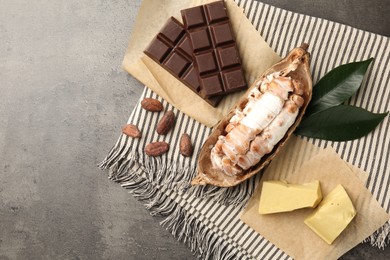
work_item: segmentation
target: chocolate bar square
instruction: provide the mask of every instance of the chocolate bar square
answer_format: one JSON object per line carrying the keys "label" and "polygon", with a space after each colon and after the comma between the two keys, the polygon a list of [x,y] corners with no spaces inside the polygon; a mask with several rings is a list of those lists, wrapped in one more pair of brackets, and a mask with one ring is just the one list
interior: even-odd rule
{"label": "chocolate bar square", "polygon": [[[193,52],[189,39],[182,24],[174,18],[172,16],[166,23],[144,51],[144,53],[154,60],[193,91],[214,107],[218,105],[222,98],[221,96],[210,97],[206,97],[205,92],[199,83],[199,71],[194,67]],[[207,45],[203,48],[209,48]],[[211,39],[208,43],[211,44]]]}
{"label": "chocolate bar square", "polygon": [[[193,49],[194,65],[199,73],[199,80],[202,90],[206,96],[210,97],[218,95],[223,95],[242,90],[247,87],[239,54],[231,27],[227,11],[223,1],[218,1],[208,4],[194,7],[182,10],[181,13],[186,31],[191,45]],[[216,85],[215,87],[211,86],[211,78],[213,78]],[[222,81],[215,80],[218,74]],[[220,81],[221,85],[217,85]]]}

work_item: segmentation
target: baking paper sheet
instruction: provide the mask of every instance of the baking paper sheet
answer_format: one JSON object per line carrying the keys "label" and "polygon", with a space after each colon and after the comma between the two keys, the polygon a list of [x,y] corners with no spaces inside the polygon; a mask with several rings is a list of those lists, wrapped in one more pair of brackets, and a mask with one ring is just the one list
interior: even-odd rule
{"label": "baking paper sheet", "polygon": [[[169,17],[173,16],[182,21],[179,10],[214,1],[199,1],[185,0],[181,1],[165,0],[158,1],[148,0],[144,0],[141,5],[132,35],[123,62],[123,66],[125,70],[155,92],[184,113],[209,127],[214,126],[228,111],[233,106],[244,91],[232,94],[223,99],[216,109],[211,106],[168,72],[155,62],[143,53],[144,50],[168,19]],[[281,59],[268,45],[252,25],[245,15],[242,8],[238,7],[236,3],[231,0],[225,1],[242,61],[248,86],[267,69]]]}
{"label": "baking paper sheet", "polygon": [[[286,148],[271,164],[265,172],[254,193],[241,216],[241,220],[295,259],[336,259],[360,243],[378,229],[388,220],[389,216],[366,188],[364,184],[368,177],[367,173],[341,159],[337,153],[331,148],[323,149],[315,146],[310,143],[296,137],[291,139]],[[340,183],[345,188],[355,207],[357,214],[353,220],[335,241],[330,246],[319,237],[308,227],[302,222],[314,209],[302,209],[291,212],[262,215],[258,214],[258,208],[263,180],[286,180],[290,183],[302,184],[314,180],[319,180],[324,197]]]}

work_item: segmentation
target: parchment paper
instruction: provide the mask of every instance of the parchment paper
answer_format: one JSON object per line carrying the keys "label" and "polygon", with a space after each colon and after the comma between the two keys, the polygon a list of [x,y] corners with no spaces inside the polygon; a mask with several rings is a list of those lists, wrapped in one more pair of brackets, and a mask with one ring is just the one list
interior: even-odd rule
{"label": "parchment paper", "polygon": [[[265,172],[254,193],[241,216],[241,220],[295,259],[336,259],[357,245],[379,228],[389,219],[389,215],[379,204],[365,187],[364,183],[367,179],[368,174],[342,160],[332,148],[322,149],[296,137],[294,137],[283,152],[270,166]],[[313,209],[303,209],[291,212],[266,215],[261,215],[257,213],[263,180],[284,179],[291,183],[303,183],[318,179],[321,184],[322,193],[324,197],[338,184],[342,184],[350,197],[357,211],[357,215],[332,245],[328,245],[302,222],[311,213]],[[291,155],[291,151],[298,151],[302,154]],[[291,158],[299,158],[298,161],[292,161]]]}
{"label": "parchment paper", "polygon": [[[143,51],[165,23],[169,17],[174,16],[181,22],[180,10],[190,7],[214,1],[215,0],[183,0],[179,1],[171,0],[162,0],[158,1],[148,0],[143,0],[135,24],[131,38],[123,62],[123,66],[125,70],[178,109],[194,119],[210,127],[214,126],[228,111],[236,102],[240,96],[244,91],[227,96],[215,109],[202,99],[150,58],[143,54]],[[281,59],[268,45],[245,16],[242,9],[232,0],[225,0],[226,5],[236,39],[238,48],[242,61],[248,86],[267,69]]]}

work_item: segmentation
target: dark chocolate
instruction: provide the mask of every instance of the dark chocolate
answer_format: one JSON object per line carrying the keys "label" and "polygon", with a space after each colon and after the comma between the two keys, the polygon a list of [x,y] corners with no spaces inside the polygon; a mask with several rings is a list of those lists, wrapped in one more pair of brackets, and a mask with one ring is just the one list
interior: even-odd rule
{"label": "dark chocolate", "polygon": [[186,31],[191,45],[193,49],[194,65],[197,69],[199,73],[199,83],[206,96],[210,97],[218,95],[222,95],[245,89],[247,86],[244,75],[240,58],[230,24],[229,18],[223,1],[218,1],[212,3],[182,10],[181,13]]}
{"label": "dark chocolate", "polygon": [[145,50],[144,53],[161,65],[173,75],[211,105],[216,107],[223,97],[218,96],[212,97],[206,97],[205,93],[199,83],[199,77],[197,69],[194,66],[193,58],[192,56],[193,52],[184,28],[182,24],[174,18],[172,16],[166,23],[160,31],[154,38],[150,44]]}

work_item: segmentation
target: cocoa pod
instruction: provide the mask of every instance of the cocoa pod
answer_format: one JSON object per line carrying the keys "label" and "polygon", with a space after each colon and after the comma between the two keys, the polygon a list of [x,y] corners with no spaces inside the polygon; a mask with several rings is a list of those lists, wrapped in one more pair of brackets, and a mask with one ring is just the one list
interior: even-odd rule
{"label": "cocoa pod", "polygon": [[175,115],[172,110],[168,110],[160,120],[158,123],[157,128],[156,130],[158,134],[162,135],[166,135],[173,127],[175,123]]}
{"label": "cocoa pod", "polygon": [[126,124],[122,129],[122,133],[133,138],[140,138],[142,134],[141,133],[141,132],[136,125],[132,124]]}
{"label": "cocoa pod", "polygon": [[146,145],[146,146],[144,150],[147,155],[155,157],[159,156],[169,151],[169,144],[165,142],[153,142]]}
{"label": "cocoa pod", "polygon": [[[257,79],[247,91],[213,129],[211,133],[203,145],[199,153],[197,166],[198,174],[192,181],[192,185],[204,185],[209,184],[221,187],[232,187],[248,179],[257,174],[272,161],[275,157],[284,147],[286,143],[300,122],[311,99],[312,93],[312,80],[310,72],[310,55],[307,51],[308,45],[303,43],[302,46],[295,48],[283,59],[264,72],[262,76]],[[303,103],[298,115],[293,123],[280,141],[276,144],[271,152],[263,156],[261,160],[255,165],[239,174],[231,176],[227,174],[222,170],[214,168],[211,157],[211,151],[219,140],[219,136],[226,136],[226,128],[230,122],[231,118],[235,115],[237,110],[242,111],[247,105],[251,91],[255,88],[259,88],[264,78],[275,73],[282,76],[289,77],[293,80],[297,80],[303,85],[295,86],[297,93],[302,93]]]}
{"label": "cocoa pod", "polygon": [[151,98],[144,98],[141,102],[141,107],[146,110],[149,111],[154,112],[158,112],[163,110],[163,106],[161,102],[159,100]]}
{"label": "cocoa pod", "polygon": [[192,143],[190,137],[187,133],[183,133],[181,137],[179,146],[180,148],[180,152],[183,156],[188,157],[190,157],[191,156],[193,152],[193,148]]}

